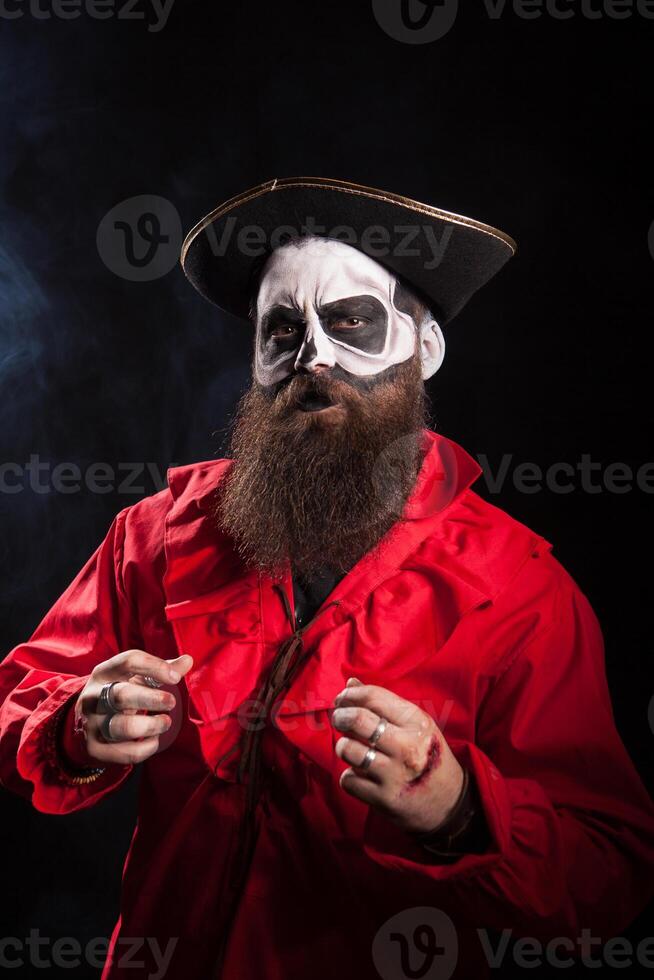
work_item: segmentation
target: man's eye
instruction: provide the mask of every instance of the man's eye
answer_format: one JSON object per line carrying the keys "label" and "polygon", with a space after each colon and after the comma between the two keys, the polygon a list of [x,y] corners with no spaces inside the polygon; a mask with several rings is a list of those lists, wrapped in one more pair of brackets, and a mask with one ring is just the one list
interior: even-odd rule
{"label": "man's eye", "polygon": [[288,337],[295,333],[297,329],[296,325],[289,323],[282,323],[276,325],[271,329],[270,334],[273,337]]}
{"label": "man's eye", "polygon": [[335,329],[352,329],[364,325],[366,321],[362,318],[354,316],[343,318],[334,322],[331,326]]}

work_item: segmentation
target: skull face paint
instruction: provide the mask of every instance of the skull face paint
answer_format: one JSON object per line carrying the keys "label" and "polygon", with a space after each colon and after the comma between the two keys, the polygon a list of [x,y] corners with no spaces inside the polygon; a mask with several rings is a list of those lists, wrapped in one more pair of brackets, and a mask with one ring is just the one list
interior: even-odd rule
{"label": "skull face paint", "polygon": [[262,277],[257,300],[254,371],[257,381],[264,386],[274,385],[301,369],[309,370],[319,364],[332,369],[337,365],[344,371],[359,378],[374,376],[408,359],[419,345],[423,367],[423,378],[428,378],[440,367],[444,353],[444,341],[438,323],[429,315],[418,329],[411,316],[397,308],[393,301],[397,280],[391,272],[360,251],[342,242],[313,236],[278,248],[268,260]]}

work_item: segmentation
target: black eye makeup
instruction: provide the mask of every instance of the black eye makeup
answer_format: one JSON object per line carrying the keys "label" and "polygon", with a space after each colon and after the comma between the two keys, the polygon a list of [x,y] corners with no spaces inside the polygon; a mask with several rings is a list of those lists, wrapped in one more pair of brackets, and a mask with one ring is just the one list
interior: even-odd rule
{"label": "black eye makeup", "polygon": [[[388,329],[388,313],[381,301],[369,294],[342,298],[318,307],[316,311],[323,331],[330,340],[342,342],[352,349],[369,354],[380,354],[385,348]],[[263,361],[270,364],[287,359],[301,348],[306,334],[306,322],[303,314],[299,309],[278,303],[264,313],[261,320],[259,345]]]}
{"label": "black eye makeup", "polygon": [[264,346],[272,345],[277,350],[290,349],[299,346],[303,338],[305,327],[305,321],[300,312],[290,307],[278,305],[267,311],[262,320],[261,335]]}
{"label": "black eye makeup", "polygon": [[351,346],[372,354],[380,353],[384,349],[388,325],[387,312],[382,303],[373,296],[362,295],[344,298],[322,306],[317,311],[326,334],[334,339],[341,340]]}

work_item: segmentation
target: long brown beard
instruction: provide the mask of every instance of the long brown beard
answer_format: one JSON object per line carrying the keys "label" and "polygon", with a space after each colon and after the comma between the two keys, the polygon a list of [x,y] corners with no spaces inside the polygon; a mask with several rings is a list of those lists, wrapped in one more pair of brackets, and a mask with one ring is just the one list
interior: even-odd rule
{"label": "long brown beard", "polygon": [[[230,454],[235,461],[217,490],[214,515],[220,529],[230,534],[243,561],[273,576],[281,575],[287,560],[304,578],[327,568],[343,575],[386,534],[400,518],[421,466],[421,431],[427,424],[427,403],[419,356],[415,356],[384,373],[384,378],[362,391],[345,380],[337,380],[332,372],[297,375],[272,396],[255,381],[239,402],[231,434]],[[319,413],[304,412],[296,407],[297,399],[309,391],[345,405],[348,417],[335,423]]]}

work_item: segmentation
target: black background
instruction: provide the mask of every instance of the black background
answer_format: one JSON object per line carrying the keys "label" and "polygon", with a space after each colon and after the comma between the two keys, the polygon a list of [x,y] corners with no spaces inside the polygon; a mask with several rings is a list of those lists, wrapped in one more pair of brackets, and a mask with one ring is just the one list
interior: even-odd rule
{"label": "black background", "polygon": [[[249,328],[209,306],[189,287],[178,267],[152,282],[130,282],[107,269],[96,249],[97,225],[111,208],[134,195],[161,195],[178,210],[185,230],[224,198],[274,176],[323,175],[381,187],[498,225],[518,240],[519,254],[446,330],[445,364],[429,385],[436,427],[497,469],[504,454],[512,454],[510,473],[498,494],[480,479],[475,489],[546,537],[592,603],[604,630],[608,674],[618,728],[645,782],[652,787],[649,703],[652,696],[650,494],[635,486],[625,493],[575,491],[523,493],[510,476],[520,462],[578,464],[585,453],[604,468],[619,461],[636,469],[652,460],[649,349],[654,264],[647,237],[653,220],[651,135],[653,22],[636,15],[629,19],[522,19],[509,8],[494,20],[480,3],[466,5],[448,35],[431,44],[409,45],[387,36],[376,21],[370,2],[222,4],[177,0],[164,30],[149,31],[145,20],[38,20],[28,12],[12,21],[0,17],[0,306],[1,460],[24,466],[32,453],[47,463],[155,463],[163,474],[167,466],[220,454],[231,411],[249,379]],[[26,937],[32,927],[45,936],[108,937],[117,913],[120,874],[134,819],[136,783],[89,811],[63,818],[42,816],[2,790],[6,869],[2,935]],[[15,493],[0,492],[3,646],[6,650],[27,637],[103,536],[114,514],[140,497],[138,493],[36,492],[28,486]],[[651,914],[644,913],[627,934],[634,943],[652,934]],[[96,975],[81,969],[62,971],[68,976]],[[160,488],[140,480],[145,494]]]}

